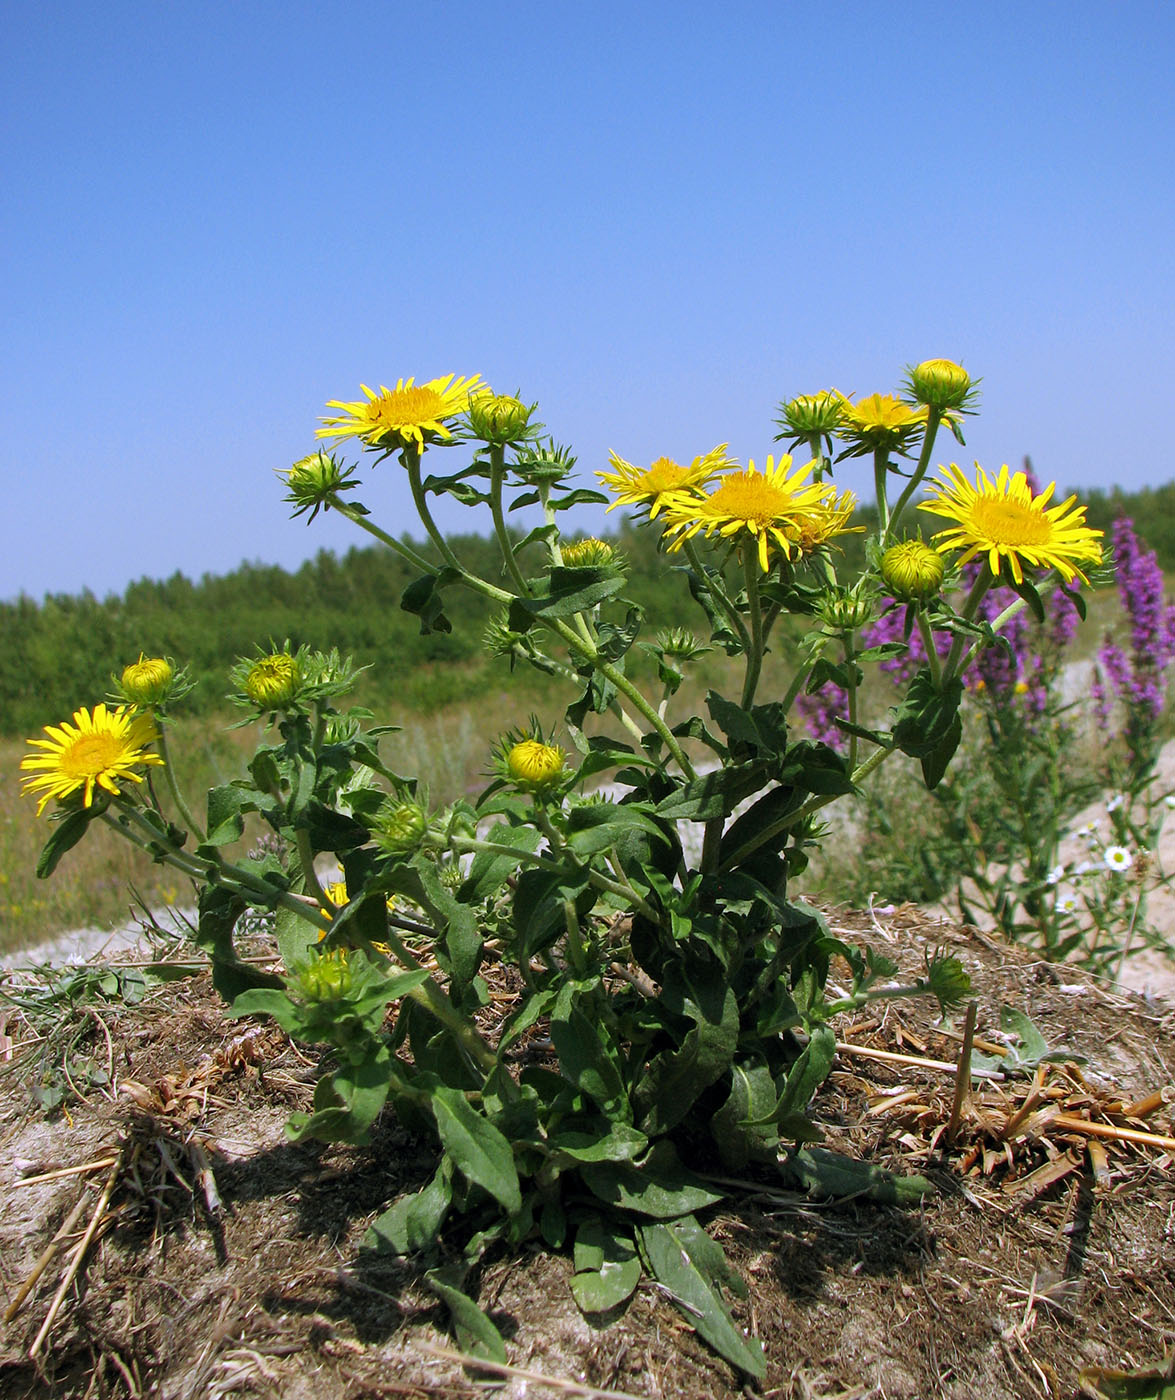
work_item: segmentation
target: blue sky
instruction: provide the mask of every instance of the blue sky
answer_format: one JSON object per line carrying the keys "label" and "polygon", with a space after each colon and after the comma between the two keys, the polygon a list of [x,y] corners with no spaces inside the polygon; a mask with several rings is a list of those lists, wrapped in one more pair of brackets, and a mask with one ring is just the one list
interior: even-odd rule
{"label": "blue sky", "polygon": [[[342,521],[291,522],[273,472],[308,450],[326,398],[358,398],[358,384],[471,372],[541,403],[541,417],[590,472],[613,448],[632,461],[691,457],[727,440],[741,461],[771,452],[779,399],[832,384],[854,395],[894,389],[906,363],[943,354],[983,377],[983,412],[953,456],[994,466],[1031,454],[1041,477],[1080,486],[1157,483],[1175,478],[1166,428],[1175,376],[1173,116],[1175,8],[1168,3],[817,3],[444,3],[6,3],[5,13],[3,261],[6,508],[0,521],[0,598],[91,589],[101,595],[139,577],[229,571],[244,559],[293,564],[320,548],[362,542]],[[362,497],[393,533],[413,529],[408,493],[391,462],[377,469]],[[838,479],[870,494],[865,473],[848,463]]]}

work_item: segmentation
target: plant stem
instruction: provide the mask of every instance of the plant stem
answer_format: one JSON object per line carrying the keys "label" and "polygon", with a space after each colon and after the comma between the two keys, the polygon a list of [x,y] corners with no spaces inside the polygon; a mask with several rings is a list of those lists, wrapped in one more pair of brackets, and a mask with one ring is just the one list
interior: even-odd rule
{"label": "plant stem", "polygon": [[[972,586],[960,615],[967,622],[972,621],[982,599],[994,582],[987,559]],[[943,683],[954,678],[959,671],[959,662],[966,644],[963,634],[955,634],[943,673]],[[970,655],[978,651],[979,647],[977,644]]]}
{"label": "plant stem", "polygon": [[491,512],[497,536],[507,570],[520,596],[529,596],[532,591],[521,572],[510,536],[504,518],[502,499],[504,475],[504,448],[499,444],[490,445],[491,481]]}
{"label": "plant stem", "polygon": [[884,541],[888,532],[889,515],[887,493],[887,482],[889,466],[889,454],[887,448],[879,447],[874,450],[874,472],[875,490],[879,521],[879,538]]}
{"label": "plant stem", "polygon": [[167,743],[165,722],[161,716],[156,716],[157,730],[157,740],[160,756],[164,759],[165,777],[169,792],[182,819],[199,840],[203,841],[205,834],[203,827],[197,822],[187,805],[179,789]]}
{"label": "plant stem", "polygon": [[347,502],[336,497],[331,498],[332,507],[356,525],[393,550],[415,567],[425,572],[432,572],[435,566],[408,545],[387,533]]}
{"label": "plant stem", "polygon": [[758,561],[748,546],[742,552],[749,613],[751,628],[750,645],[746,653],[746,663],[741,704],[743,709],[749,709],[752,703],[761,671],[763,655],[763,624],[758,572]]}
{"label": "plant stem", "polygon": [[686,539],[683,544],[684,551],[701,584],[714,597],[738,636],[744,652],[750,648],[750,638],[745,625],[734,604],[721,582],[717,582],[705,569],[693,543],[692,539]]}
{"label": "plant stem", "polygon": [[923,642],[927,660],[927,664],[935,691],[941,693],[943,680],[941,661],[938,653],[933,630],[922,608],[920,606],[917,615],[917,623]]}
{"label": "plant stem", "polygon": [[[495,1069],[497,1061],[494,1052],[469,1021],[458,1012],[443,989],[431,975],[409,994],[432,1013],[454,1036],[460,1045],[477,1065],[487,1073]],[[424,970],[422,965],[395,931],[389,926],[385,940],[393,952],[397,961],[407,970],[416,971]]]}
{"label": "plant stem", "polygon": [[921,482],[927,470],[936,435],[942,420],[942,410],[931,407],[928,411],[928,415],[922,448],[916,469],[901,494],[889,518],[888,526],[882,536],[883,543],[897,526],[904,511],[914,491]]}

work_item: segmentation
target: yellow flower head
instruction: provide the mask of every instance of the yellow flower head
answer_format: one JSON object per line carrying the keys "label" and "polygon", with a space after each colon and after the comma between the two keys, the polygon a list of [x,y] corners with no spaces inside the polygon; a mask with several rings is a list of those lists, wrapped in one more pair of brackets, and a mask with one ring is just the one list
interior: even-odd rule
{"label": "yellow flower head", "polygon": [[919,540],[908,540],[893,545],[884,552],[881,565],[882,578],[894,597],[900,602],[916,602],[929,600],[940,591],[944,577],[944,563],[940,553]]}
{"label": "yellow flower head", "polygon": [[295,983],[308,1002],[320,1002],[336,1000],[345,996],[351,991],[354,979],[348,949],[336,948],[323,952],[315,952],[310,961],[297,967]]}
{"label": "yellow flower head", "polygon": [[761,570],[769,569],[769,548],[775,548],[787,558],[816,546],[844,528],[842,517],[846,504],[851,515],[851,493],[846,493],[839,503],[832,483],[809,483],[814,462],[793,470],[791,456],[783,455],[776,466],[773,456],[767,456],[765,472],[760,473],[751,460],[745,470],[724,475],[712,493],[696,495],[676,491],[665,499],[666,536],[672,538],[669,548],[674,551],[699,532],[733,538],[742,535],[756,550]]}
{"label": "yellow flower head", "polygon": [[719,473],[735,464],[727,457],[727,444],[722,444],[703,456],[697,456],[687,468],[666,457],[659,457],[646,468],[638,468],[611,451],[608,458],[615,471],[610,472],[596,471],[597,477],[618,496],[608,510],[620,505],[649,506],[649,520],[654,519],[662,508],[667,493],[700,490]]}
{"label": "yellow flower head", "polygon": [[534,791],[545,790],[555,785],[563,778],[565,771],[565,753],[559,746],[544,743],[536,738],[526,738],[512,745],[505,756],[505,765],[510,778],[520,787]]}
{"label": "yellow flower head", "polygon": [[472,396],[488,391],[479,375],[458,378],[448,375],[417,386],[413,378],[398,380],[394,390],[381,385],[378,393],[361,384],[365,399],[353,402],[328,401],[327,406],[341,410],[340,416],[323,418],[324,427],[316,431],[316,437],[342,439],[358,437],[369,447],[389,452],[409,446],[422,448],[426,440],[447,440],[452,437],[445,422],[468,410]]}
{"label": "yellow flower head", "polygon": [[288,653],[281,652],[260,658],[251,665],[243,681],[243,690],[248,699],[260,708],[268,710],[278,709],[290,704],[296,695],[302,680],[301,669],[296,658]]}
{"label": "yellow flower head", "polygon": [[958,563],[963,564],[980,554],[985,556],[994,577],[1005,561],[1015,582],[1022,583],[1024,565],[1042,569],[1055,568],[1068,583],[1076,576],[1088,582],[1079,565],[1100,562],[1102,550],[1098,542],[1104,532],[1085,526],[1085,510],[1072,495],[1059,506],[1047,506],[1056,488],[1053,482],[1035,496],[1023,471],[1011,475],[1005,464],[994,482],[977,462],[974,485],[955,463],[939,470],[944,480],[933,483],[934,494],[920,508],[954,523],[934,536],[936,547],[942,553],[957,549],[965,551]]}
{"label": "yellow flower head", "polygon": [[125,698],[131,703],[147,707],[157,705],[169,697],[174,674],[173,667],[166,658],[146,658],[141,652],[138,661],[125,667],[121,676],[120,687]]}
{"label": "yellow flower head", "polygon": [[902,453],[924,428],[928,411],[924,406],[913,407],[893,395],[872,394],[854,403],[846,403],[841,415],[840,434],[855,445],[859,451],[875,451],[881,449]]}
{"label": "yellow flower head", "polygon": [[120,706],[112,711],[100,702],[92,711],[78,709],[70,722],[44,727],[46,738],[28,740],[29,746],[43,751],[22,758],[20,768],[34,774],[21,780],[24,793],[41,793],[37,811],[38,817],[52,798],[63,800],[82,790],[84,807],[92,806],[96,787],[116,796],[121,794],[121,782],[141,783],[142,775],[131,770],[139,766],[163,764],[163,759],[148,748],[157,733],[151,716],[136,714],[133,707]]}

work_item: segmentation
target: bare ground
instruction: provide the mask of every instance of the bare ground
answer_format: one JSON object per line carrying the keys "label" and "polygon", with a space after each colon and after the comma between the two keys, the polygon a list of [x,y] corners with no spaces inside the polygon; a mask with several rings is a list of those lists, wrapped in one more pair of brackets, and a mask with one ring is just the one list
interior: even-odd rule
{"label": "bare ground", "polygon": [[[917,1063],[958,1059],[960,1022],[941,1026],[933,1007],[907,1002],[836,1027],[845,1048],[814,1109],[831,1146],[932,1178],[937,1190],[917,1209],[803,1200],[765,1178],[731,1183],[728,1202],[707,1221],[751,1286],[735,1316],[764,1342],[770,1369],[760,1395],[794,1399],[1075,1397],[1083,1366],[1142,1367],[1175,1344],[1175,1149],[1171,1099],[1152,1108],[1138,1102],[1175,1083],[1175,1010],[1165,1001],[1109,992],[1082,976],[906,908],[885,919],[832,909],[833,930],[879,944],[908,970],[921,969],[926,950],[944,945],[963,959],[976,985],[979,1039],[1001,1049],[1000,1006],[1025,1010],[1053,1048],[1085,1060],[978,1085],[950,1134],[954,1073]],[[226,1018],[202,975],[159,988],[135,1008],[107,1002],[80,1011],[78,1046],[111,1078],[47,1117],[33,1105],[27,1026],[12,1012],[0,1030],[0,1175],[6,1203],[0,1228],[0,1295],[12,1315],[0,1331],[0,1395],[17,1400],[139,1396],[186,1400],[242,1395],[338,1400],[477,1395],[488,1380],[455,1360],[443,1313],[408,1262],[361,1254],[358,1243],[375,1213],[430,1173],[432,1149],[385,1120],[368,1148],[289,1145],[281,1131],[289,1110],[306,1102],[318,1068],[271,1025],[248,1030]],[[606,1330],[588,1324],[570,1300],[568,1259],[538,1246],[490,1259],[479,1277],[480,1297],[507,1337],[511,1366],[497,1394],[539,1400],[572,1393],[719,1400],[756,1393],[706,1348],[656,1287],[645,1283],[627,1312]],[[74,1243],[92,1220],[98,1232],[55,1317],[49,1315]],[[13,1304],[70,1213],[76,1218],[19,1309]],[[65,1168],[85,1169],[38,1182],[28,1178]],[[862,1050],[907,1057],[883,1062]]]}

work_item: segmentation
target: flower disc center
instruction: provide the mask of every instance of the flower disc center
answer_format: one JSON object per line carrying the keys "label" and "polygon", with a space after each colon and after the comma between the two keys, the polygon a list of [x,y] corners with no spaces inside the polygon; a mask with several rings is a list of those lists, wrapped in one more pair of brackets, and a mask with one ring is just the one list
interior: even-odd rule
{"label": "flower disc center", "polygon": [[1053,538],[1052,522],[1038,509],[1033,509],[1014,500],[980,495],[973,504],[973,519],[977,533],[999,545],[1014,547],[1048,544]]}
{"label": "flower disc center", "polygon": [[391,390],[368,403],[363,410],[370,421],[377,424],[421,424],[430,423],[446,415],[451,411],[443,396],[427,386],[409,386]]}
{"label": "flower disc center", "polygon": [[59,762],[61,771],[69,777],[79,779],[96,778],[101,774],[119,766],[125,757],[125,741],[114,734],[92,732],[83,734],[73,740],[62,753]]}
{"label": "flower disc center", "polygon": [[763,526],[774,522],[788,509],[792,499],[790,494],[777,488],[760,475],[743,472],[726,476],[716,491],[710,496],[708,513],[744,520]]}

